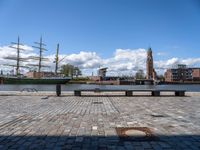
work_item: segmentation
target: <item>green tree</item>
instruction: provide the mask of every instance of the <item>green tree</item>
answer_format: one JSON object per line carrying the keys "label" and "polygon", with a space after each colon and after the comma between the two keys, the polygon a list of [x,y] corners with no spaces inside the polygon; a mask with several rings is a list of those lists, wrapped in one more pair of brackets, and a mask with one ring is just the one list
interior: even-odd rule
{"label": "green tree", "polygon": [[77,76],[82,75],[81,70],[77,67],[74,66],[70,64],[64,64],[66,65],[62,65],[61,68],[60,72],[66,76],[69,77],[75,77],[73,76],[79,77]]}
{"label": "green tree", "polygon": [[143,70],[141,70],[141,69],[137,71],[135,75],[135,78],[138,79],[144,79],[145,77]]}
{"label": "green tree", "polygon": [[165,79],[164,75],[158,75],[157,78],[158,80],[162,81],[166,80]]}

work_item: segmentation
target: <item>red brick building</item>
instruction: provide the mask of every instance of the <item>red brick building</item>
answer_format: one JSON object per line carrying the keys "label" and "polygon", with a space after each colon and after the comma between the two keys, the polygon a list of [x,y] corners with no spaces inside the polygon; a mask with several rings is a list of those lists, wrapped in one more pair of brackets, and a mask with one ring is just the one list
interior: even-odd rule
{"label": "red brick building", "polygon": [[27,72],[25,75],[26,77],[31,78],[40,78],[47,77],[51,77],[55,76],[55,73],[53,72],[38,72],[35,71],[31,72]]}
{"label": "red brick building", "polygon": [[192,68],[192,73],[193,81],[200,81],[200,68]]}
{"label": "red brick building", "polygon": [[182,64],[177,65],[176,67],[171,69],[167,69],[167,70],[164,75],[166,83],[167,82],[177,82],[192,81],[200,81],[200,68],[187,68],[187,66]]}
{"label": "red brick building", "polygon": [[153,62],[152,51],[150,47],[147,52],[147,56],[146,67],[146,79],[153,79]]}
{"label": "red brick building", "polygon": [[153,61],[152,50],[150,47],[147,52],[146,68],[146,79],[150,80],[153,79],[153,80],[156,79],[156,75],[157,77],[156,73],[155,68],[154,70]]}

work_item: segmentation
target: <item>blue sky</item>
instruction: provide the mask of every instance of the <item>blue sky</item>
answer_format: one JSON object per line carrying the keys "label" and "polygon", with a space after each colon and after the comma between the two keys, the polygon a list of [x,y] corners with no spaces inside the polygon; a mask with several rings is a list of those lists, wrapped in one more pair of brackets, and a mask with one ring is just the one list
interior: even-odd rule
{"label": "blue sky", "polygon": [[[116,49],[132,49],[132,50],[141,48],[146,49],[151,46],[153,50],[155,60],[166,60],[175,57],[183,59],[194,58],[200,58],[200,1],[198,0],[14,0],[0,0],[0,46],[4,46],[10,44],[11,41],[16,41],[18,34],[21,38],[22,42],[30,46],[42,36],[47,46],[48,51],[46,55],[55,54],[56,43],[60,43],[60,50],[62,54],[76,54],[82,51],[96,52],[99,57],[106,59],[112,57],[116,51]],[[157,55],[158,53],[163,55]]]}

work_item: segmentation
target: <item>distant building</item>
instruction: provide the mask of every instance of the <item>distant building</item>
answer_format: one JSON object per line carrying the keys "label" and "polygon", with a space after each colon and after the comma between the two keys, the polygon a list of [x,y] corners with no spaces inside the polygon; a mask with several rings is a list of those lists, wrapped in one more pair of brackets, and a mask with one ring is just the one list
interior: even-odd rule
{"label": "distant building", "polygon": [[103,78],[106,77],[107,68],[100,68],[98,71],[98,76]]}
{"label": "distant building", "polygon": [[192,68],[192,75],[193,81],[200,81],[200,68]]}
{"label": "distant building", "polygon": [[102,68],[98,69],[97,73],[98,75],[97,76],[93,76],[93,73],[92,76],[89,77],[90,80],[95,81],[100,81],[105,80],[106,76],[107,68]]}
{"label": "distant building", "polygon": [[178,64],[177,66],[171,69],[167,69],[167,70],[164,75],[166,83],[167,82],[176,82],[193,81],[200,81],[200,68],[188,68],[186,65],[182,64]]}
{"label": "distant building", "polygon": [[89,79],[93,81],[101,81],[101,77],[99,76],[89,76]]}
{"label": "distant building", "polygon": [[155,70],[154,71],[153,61],[152,50],[150,47],[147,52],[146,68],[146,79],[150,80],[153,79],[153,80],[156,79],[156,75],[157,77]]}
{"label": "distant building", "polygon": [[39,78],[50,77],[54,77],[55,75],[55,73],[53,72],[42,72],[30,71],[32,72],[27,72],[25,75],[26,77],[31,78]]}

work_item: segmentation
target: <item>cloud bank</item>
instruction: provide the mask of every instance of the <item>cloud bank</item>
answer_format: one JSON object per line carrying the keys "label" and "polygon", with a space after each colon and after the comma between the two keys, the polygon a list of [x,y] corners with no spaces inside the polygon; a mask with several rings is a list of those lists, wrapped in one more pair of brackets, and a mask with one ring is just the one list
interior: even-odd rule
{"label": "cloud bank", "polygon": [[[84,76],[89,75],[93,74],[92,73],[96,74],[98,68],[101,67],[108,67],[108,75],[112,75],[116,76],[121,75],[134,75],[137,70],[141,69],[145,70],[146,66],[146,50],[142,48],[138,48],[140,49],[116,49],[112,57],[105,59],[100,57],[96,52],[92,51],[80,51],[79,53],[71,54],[63,54],[59,55],[59,59],[63,59],[64,60],[60,62],[60,66],[61,65],[68,63],[79,67],[82,71]],[[154,61],[154,65],[156,70],[160,73],[161,73],[168,68],[170,68],[179,63],[184,64],[195,67],[199,65],[200,63],[200,58],[188,58],[186,59],[174,57],[167,60],[164,60]],[[0,48],[0,69],[5,71],[4,72],[10,73],[9,72],[14,69],[13,68],[5,65],[3,64],[16,64],[16,62],[12,60],[3,59],[6,57],[16,57],[16,50],[11,48],[8,46],[3,46],[1,47]],[[25,58],[31,56],[37,56],[38,54],[34,52],[33,48],[27,45],[20,47],[26,50],[21,52],[21,57]],[[52,55],[47,55],[44,57],[48,58],[48,61],[46,61],[42,64],[50,66],[49,68],[44,68],[44,70],[49,71],[54,71],[55,65],[54,61],[56,56]],[[39,63],[35,60],[29,60],[26,62],[22,62],[21,65],[35,64]],[[28,71],[28,69],[22,69],[21,72],[23,73]]]}

